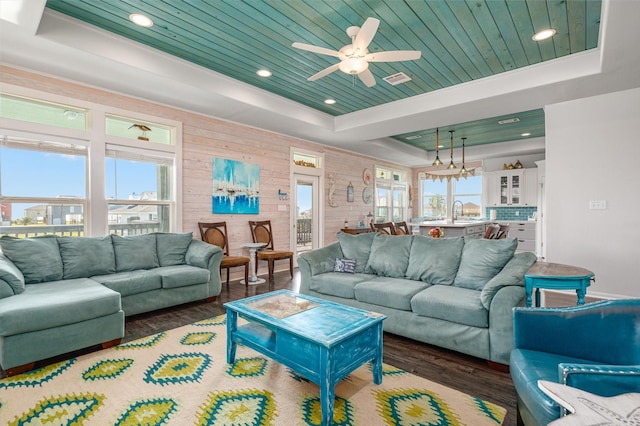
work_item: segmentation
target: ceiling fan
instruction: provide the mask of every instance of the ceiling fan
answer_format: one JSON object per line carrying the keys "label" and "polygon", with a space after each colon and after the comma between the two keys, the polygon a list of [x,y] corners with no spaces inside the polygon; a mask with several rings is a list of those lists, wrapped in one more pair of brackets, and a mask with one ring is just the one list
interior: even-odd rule
{"label": "ceiling fan", "polygon": [[368,88],[376,84],[375,78],[369,69],[369,62],[394,62],[420,59],[421,51],[415,51],[401,50],[370,53],[367,49],[377,31],[380,21],[374,18],[368,17],[362,27],[354,26],[347,28],[346,32],[353,42],[336,51],[327,48],[296,42],[292,43],[292,47],[303,50],[339,58],[340,62],[329,67],[309,77],[307,81],[313,81],[323,77],[339,69],[348,74],[357,75]]}

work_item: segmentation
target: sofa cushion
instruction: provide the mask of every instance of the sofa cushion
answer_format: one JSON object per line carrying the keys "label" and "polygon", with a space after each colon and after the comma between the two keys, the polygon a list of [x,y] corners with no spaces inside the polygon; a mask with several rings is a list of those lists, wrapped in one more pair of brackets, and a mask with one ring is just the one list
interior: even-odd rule
{"label": "sofa cushion", "polygon": [[112,234],[112,238],[116,261],[116,272],[130,271],[142,269],[152,269],[160,266],[159,264],[156,246],[156,235],[152,234],[146,234],[142,235],[136,235],[124,237]]}
{"label": "sofa cushion", "polygon": [[121,311],[121,300],[119,294],[88,278],[47,282],[34,285],[27,285],[24,293],[13,297],[0,299],[0,336],[7,336],[34,331],[48,329],[110,315]]}
{"label": "sofa cushion", "polygon": [[365,271],[381,276],[397,278],[404,278],[407,270],[413,236],[409,235],[389,235],[376,233],[371,246],[371,250]]}
{"label": "sofa cushion", "polygon": [[117,292],[124,296],[141,293],[162,288],[162,282],[161,277],[152,270],[136,270],[105,275],[91,276],[92,279]]}
{"label": "sofa cushion", "polygon": [[469,289],[450,286],[434,285],[416,294],[411,301],[411,309],[415,314],[439,319],[469,326],[485,328],[489,326],[489,312],[483,307],[480,297],[480,291]]}
{"label": "sofa cushion", "polygon": [[175,288],[199,284],[204,284],[208,283],[210,276],[210,272],[208,269],[204,269],[188,265],[176,265],[172,266],[169,266],[157,268],[152,271],[155,274],[161,276],[162,288]]}
{"label": "sofa cushion", "polygon": [[55,236],[47,236],[28,238],[16,238],[5,236],[0,239],[0,244],[3,253],[7,258],[13,262],[22,273],[27,284],[61,280],[63,277],[63,265],[59,250],[57,239]]}
{"label": "sofa cushion", "polygon": [[513,257],[517,244],[517,238],[509,238],[497,240],[472,237],[464,237],[465,242],[459,269],[454,282],[455,286],[472,289],[481,290],[486,283],[499,273],[509,260]]}
{"label": "sofa cushion", "polygon": [[431,284],[448,285],[453,284],[459,267],[464,245],[464,240],[462,237],[450,238],[441,238],[437,239],[421,236],[415,236],[412,245],[406,274],[407,278],[414,280],[420,280]]}
{"label": "sofa cushion", "polygon": [[337,236],[341,247],[342,252],[345,258],[356,260],[357,263],[355,272],[360,273],[365,272],[371,249],[372,242],[376,234],[374,233],[365,233],[354,235],[342,232],[338,232]]}
{"label": "sofa cushion", "polygon": [[193,239],[193,235],[190,231],[189,233],[155,233],[157,241],[157,250],[159,265],[164,266],[182,265],[185,264],[185,257],[187,250]]}
{"label": "sofa cushion", "polygon": [[97,275],[115,273],[115,256],[111,236],[97,238],[89,237],[59,237],[58,242],[63,265],[63,278],[66,279],[89,277],[93,275]]}
{"label": "sofa cushion", "polygon": [[8,295],[0,294],[0,298],[22,293],[25,289],[25,280],[22,273],[13,262],[0,253],[0,280],[4,281],[9,285]]}
{"label": "sofa cushion", "polygon": [[413,296],[429,286],[427,283],[399,278],[383,277],[377,277],[370,280],[359,283],[355,286],[355,298],[360,302],[368,303],[395,309],[407,311],[411,311],[411,300]]}
{"label": "sofa cushion", "polygon": [[371,279],[371,275],[359,273],[352,274],[348,274],[333,272],[329,272],[313,276],[312,276],[309,288],[314,291],[323,294],[350,299],[354,299],[354,287],[359,283]]}

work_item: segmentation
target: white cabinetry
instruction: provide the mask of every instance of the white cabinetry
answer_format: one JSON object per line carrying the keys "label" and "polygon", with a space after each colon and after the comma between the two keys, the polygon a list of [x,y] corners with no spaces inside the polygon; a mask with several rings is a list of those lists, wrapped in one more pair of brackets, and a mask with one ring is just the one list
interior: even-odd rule
{"label": "white cabinetry", "polygon": [[494,172],[486,173],[488,183],[487,187],[487,206],[493,206],[505,207],[514,206],[535,206],[537,202],[537,173],[536,169],[517,169],[513,170],[505,170]]}
{"label": "white cabinetry", "polygon": [[508,237],[514,237],[518,240],[518,245],[515,252],[523,252],[527,251],[531,252],[535,252],[536,248],[536,221],[522,221],[520,222],[498,222],[501,224],[509,224],[510,226]]}

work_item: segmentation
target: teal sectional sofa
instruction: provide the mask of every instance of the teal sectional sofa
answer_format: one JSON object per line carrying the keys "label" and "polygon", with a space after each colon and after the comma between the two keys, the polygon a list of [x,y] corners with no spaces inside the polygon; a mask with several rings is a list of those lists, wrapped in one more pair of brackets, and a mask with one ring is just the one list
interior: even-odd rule
{"label": "teal sectional sofa", "polygon": [[0,237],[0,366],[10,374],[27,369],[36,361],[99,344],[106,346],[117,343],[124,335],[124,317],[197,300],[215,298],[221,291],[219,268],[223,253],[220,248],[192,238],[192,233],[154,233],[124,237],[113,235],[99,238],[46,236],[31,238]]}
{"label": "teal sectional sofa", "polygon": [[512,309],[520,304],[525,296],[524,275],[536,260],[536,255],[528,252],[514,254],[518,241],[514,238],[494,240],[471,237],[436,239],[420,236],[402,236],[373,233],[354,235],[339,232],[337,242],[301,255],[298,262],[301,273],[301,293],[364,309],[381,313],[387,316],[384,326],[385,331],[506,365],[514,345]]}

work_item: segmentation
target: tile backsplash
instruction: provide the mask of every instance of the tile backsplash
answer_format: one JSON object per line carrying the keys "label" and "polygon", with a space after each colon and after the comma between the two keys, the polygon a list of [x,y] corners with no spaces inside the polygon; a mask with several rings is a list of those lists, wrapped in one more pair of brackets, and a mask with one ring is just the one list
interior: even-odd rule
{"label": "tile backsplash", "polygon": [[487,207],[485,210],[485,219],[490,221],[490,210],[496,210],[496,221],[514,221],[527,220],[537,211],[537,207],[524,206],[522,207]]}

